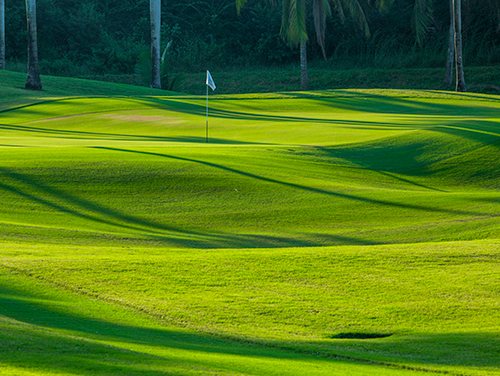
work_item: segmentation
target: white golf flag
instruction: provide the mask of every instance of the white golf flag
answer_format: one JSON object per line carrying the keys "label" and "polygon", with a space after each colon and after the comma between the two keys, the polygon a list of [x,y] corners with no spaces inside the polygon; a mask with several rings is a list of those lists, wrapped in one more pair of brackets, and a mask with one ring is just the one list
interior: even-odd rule
{"label": "white golf flag", "polygon": [[214,92],[216,89],[216,85],[209,71],[207,69],[207,72],[206,85],[212,89]]}

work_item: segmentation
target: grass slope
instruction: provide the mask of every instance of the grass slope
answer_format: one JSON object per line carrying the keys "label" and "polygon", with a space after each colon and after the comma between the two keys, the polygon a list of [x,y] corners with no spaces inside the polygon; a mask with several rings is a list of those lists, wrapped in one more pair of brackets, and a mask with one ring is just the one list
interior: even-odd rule
{"label": "grass slope", "polygon": [[211,97],[211,143],[204,142],[204,97],[169,95],[148,89],[70,79],[46,78],[46,92],[34,93],[21,90],[22,75],[0,71],[0,317],[0,374],[57,374],[417,374],[421,372],[464,374],[498,373],[498,271],[500,187],[499,139],[500,99],[492,95],[424,91],[350,90]]}

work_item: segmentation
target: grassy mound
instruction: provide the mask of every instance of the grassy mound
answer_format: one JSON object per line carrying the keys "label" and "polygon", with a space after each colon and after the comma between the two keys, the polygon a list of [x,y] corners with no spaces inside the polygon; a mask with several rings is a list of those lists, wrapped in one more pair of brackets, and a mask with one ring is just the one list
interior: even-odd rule
{"label": "grassy mound", "polygon": [[498,292],[495,281],[498,258],[500,184],[499,139],[500,99],[493,95],[424,91],[348,90],[211,97],[211,143],[204,143],[204,97],[174,95],[143,88],[48,77],[44,93],[22,91],[22,75],[0,71],[0,278],[1,360],[5,373],[122,374],[377,374],[435,372],[486,374],[497,372]]}

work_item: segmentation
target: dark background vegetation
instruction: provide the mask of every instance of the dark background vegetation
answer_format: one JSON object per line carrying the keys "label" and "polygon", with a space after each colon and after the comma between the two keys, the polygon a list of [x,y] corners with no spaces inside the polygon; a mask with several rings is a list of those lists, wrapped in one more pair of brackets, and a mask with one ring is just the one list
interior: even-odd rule
{"label": "dark background vegetation", "polygon": [[[66,75],[147,84],[149,77],[149,0],[38,0],[39,44],[42,74]],[[297,48],[288,46],[280,36],[280,8],[270,8],[266,0],[250,1],[239,17],[233,0],[169,0],[163,3],[163,24],[162,37],[164,46],[171,40],[171,46],[166,56],[166,65],[172,88],[176,86],[175,80],[186,76],[186,72],[202,72],[208,67],[213,70],[229,70],[256,69],[264,66],[270,69],[295,65],[298,58]],[[311,30],[309,48],[314,88],[314,68],[327,69],[374,68],[386,69],[403,68],[440,68],[445,66],[449,21],[448,1],[435,1],[432,25],[422,43],[416,42],[413,14],[414,0],[401,0],[388,12],[381,14],[367,5],[365,10],[369,17],[371,36],[368,38],[348,21],[342,24],[336,16],[329,19],[326,43],[327,61],[323,59]],[[464,4],[464,54],[466,66],[492,66],[500,63],[500,29],[497,17],[492,16],[491,6],[481,6],[482,1],[467,0]],[[6,8],[7,56],[10,69],[25,70],[26,52],[26,34],[24,1],[9,0]],[[312,19],[309,24],[312,30]]]}

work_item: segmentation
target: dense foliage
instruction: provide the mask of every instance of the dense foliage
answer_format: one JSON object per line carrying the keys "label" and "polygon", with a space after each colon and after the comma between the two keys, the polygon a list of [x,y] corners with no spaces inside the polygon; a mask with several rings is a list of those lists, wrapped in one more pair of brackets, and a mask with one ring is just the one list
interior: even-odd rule
{"label": "dense foliage", "polygon": [[[80,75],[95,74],[135,74],[146,77],[149,64],[149,15],[148,0],[38,0],[40,55],[43,73]],[[280,36],[280,7],[272,8],[266,0],[250,1],[238,16],[234,0],[169,0],[163,4],[163,44],[172,43],[167,55],[169,71],[203,70],[207,65],[215,67],[287,64],[296,61],[297,50],[287,45]],[[415,29],[414,0],[400,0],[382,14],[367,2],[364,10],[369,19],[371,34],[369,38],[348,21],[342,22],[335,16],[328,18],[326,48],[328,60],[325,64],[333,66],[349,65],[387,67],[428,66],[442,66],[445,62],[449,22],[448,1],[435,1],[427,34],[418,44]],[[500,26],[495,8],[500,9],[500,0],[467,0],[464,5],[465,60],[468,65],[485,65],[500,63]],[[24,66],[26,51],[25,12],[23,0],[7,1],[6,19],[7,33],[7,57],[11,67]],[[309,43],[311,60],[322,61],[321,52],[316,43]],[[309,27],[313,27],[312,18]]]}

